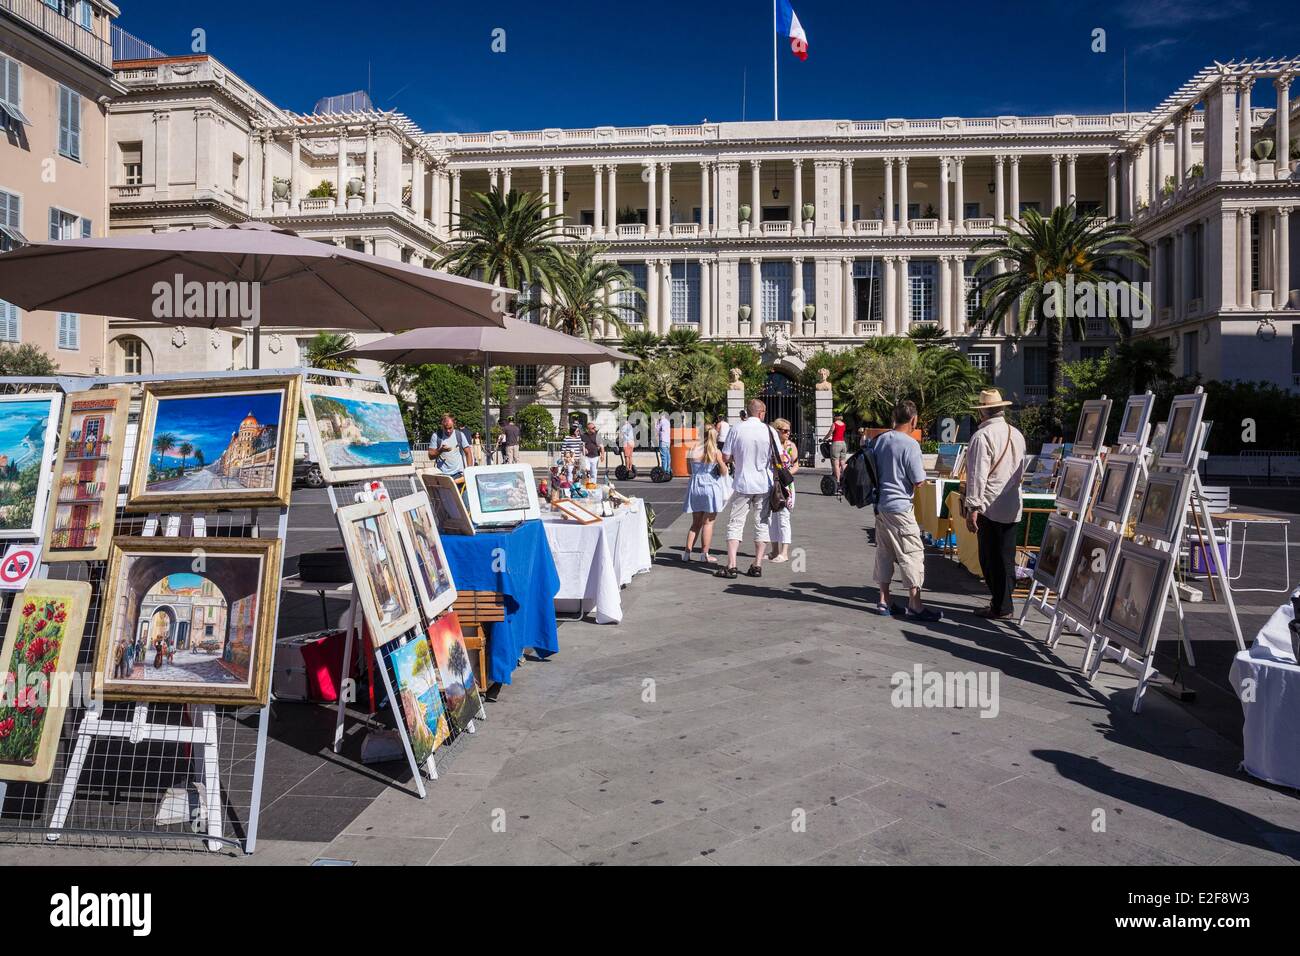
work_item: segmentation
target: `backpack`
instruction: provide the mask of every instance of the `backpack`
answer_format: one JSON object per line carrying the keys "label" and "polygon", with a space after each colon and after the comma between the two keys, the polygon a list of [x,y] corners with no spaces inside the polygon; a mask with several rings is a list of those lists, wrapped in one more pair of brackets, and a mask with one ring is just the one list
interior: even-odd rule
{"label": "backpack", "polygon": [[879,493],[877,473],[875,463],[867,449],[861,449],[850,457],[845,465],[842,481],[844,499],[851,505],[857,508],[862,508],[877,503]]}

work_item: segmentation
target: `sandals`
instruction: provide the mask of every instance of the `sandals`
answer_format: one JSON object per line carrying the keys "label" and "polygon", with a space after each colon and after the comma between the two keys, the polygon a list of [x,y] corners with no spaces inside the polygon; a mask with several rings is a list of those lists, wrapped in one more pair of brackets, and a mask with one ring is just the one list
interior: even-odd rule
{"label": "sandals", "polygon": [[757,578],[762,576],[762,568],[756,565],[751,565],[745,572],[746,576]]}
{"label": "sandals", "polygon": [[729,579],[734,579],[738,578],[739,574],[738,570],[733,567],[720,568],[713,573],[714,577]]}

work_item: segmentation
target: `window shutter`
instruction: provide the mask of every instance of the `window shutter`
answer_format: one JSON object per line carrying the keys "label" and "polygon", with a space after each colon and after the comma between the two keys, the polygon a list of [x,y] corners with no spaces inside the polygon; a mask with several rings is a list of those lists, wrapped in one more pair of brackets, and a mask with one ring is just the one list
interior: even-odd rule
{"label": "window shutter", "polygon": [[68,117],[69,107],[66,88],[59,86],[59,142],[58,147],[60,154],[67,155],[70,149],[69,140],[70,140],[69,125],[70,121]]}
{"label": "window shutter", "polygon": [[80,142],[82,101],[80,95],[70,89],[68,93],[70,101],[70,114],[72,126],[71,139],[72,145],[71,156],[75,159],[80,159]]}
{"label": "window shutter", "polygon": [[53,240],[57,240],[61,238],[61,217],[60,210],[55,207],[50,207],[49,214],[49,239]]}
{"label": "window shutter", "polygon": [[79,346],[79,315],[74,313],[58,313],[57,344],[59,348],[69,350],[77,350]]}
{"label": "window shutter", "polygon": [[0,300],[0,341],[15,342],[18,338],[18,312],[16,306],[6,301]]}
{"label": "window shutter", "polygon": [[132,143],[121,146],[123,165],[136,165],[142,163],[142,144],[138,143]]}

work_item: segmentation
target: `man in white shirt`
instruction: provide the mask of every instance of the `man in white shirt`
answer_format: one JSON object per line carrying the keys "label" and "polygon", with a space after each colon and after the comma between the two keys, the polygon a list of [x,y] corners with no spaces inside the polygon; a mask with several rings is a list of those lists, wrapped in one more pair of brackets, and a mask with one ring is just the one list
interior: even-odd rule
{"label": "man in white shirt", "polygon": [[777,434],[764,420],[766,412],[765,403],[753,398],[747,405],[748,418],[730,430],[724,454],[734,466],[733,487],[734,496],[728,521],[728,566],[715,572],[715,576],[733,579],[738,577],[737,554],[749,514],[755,512],[755,558],[746,575],[760,578],[763,558],[770,542],[769,519],[771,515],[770,494],[774,480],[771,465],[775,449],[780,447]]}
{"label": "man in white shirt", "polygon": [[730,431],[731,427],[725,415],[719,414],[715,420],[715,426],[717,430],[717,437],[719,448],[722,448],[726,441]]}
{"label": "man in white shirt", "polygon": [[657,443],[660,459],[660,467],[666,472],[671,472],[671,457],[670,453],[671,437],[671,426],[669,418],[666,412],[662,412],[656,426]]}
{"label": "man in white shirt", "polygon": [[966,459],[966,490],[964,504],[968,529],[977,534],[980,567],[991,594],[990,606],[975,612],[980,618],[997,619],[1011,617],[1017,531],[1022,516],[1021,493],[1025,453],[1025,437],[1005,419],[1004,410],[1013,403],[1003,400],[998,389],[984,389],[974,409],[982,419],[971,438]]}

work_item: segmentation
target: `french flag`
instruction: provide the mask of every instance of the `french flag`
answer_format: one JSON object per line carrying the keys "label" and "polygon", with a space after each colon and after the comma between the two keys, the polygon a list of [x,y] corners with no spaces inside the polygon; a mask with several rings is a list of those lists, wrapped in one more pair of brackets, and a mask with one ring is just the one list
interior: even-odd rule
{"label": "french flag", "polygon": [[793,9],[789,0],[776,0],[777,34],[789,37],[792,53],[802,61],[806,61],[808,57],[808,43],[806,34],[803,27]]}

